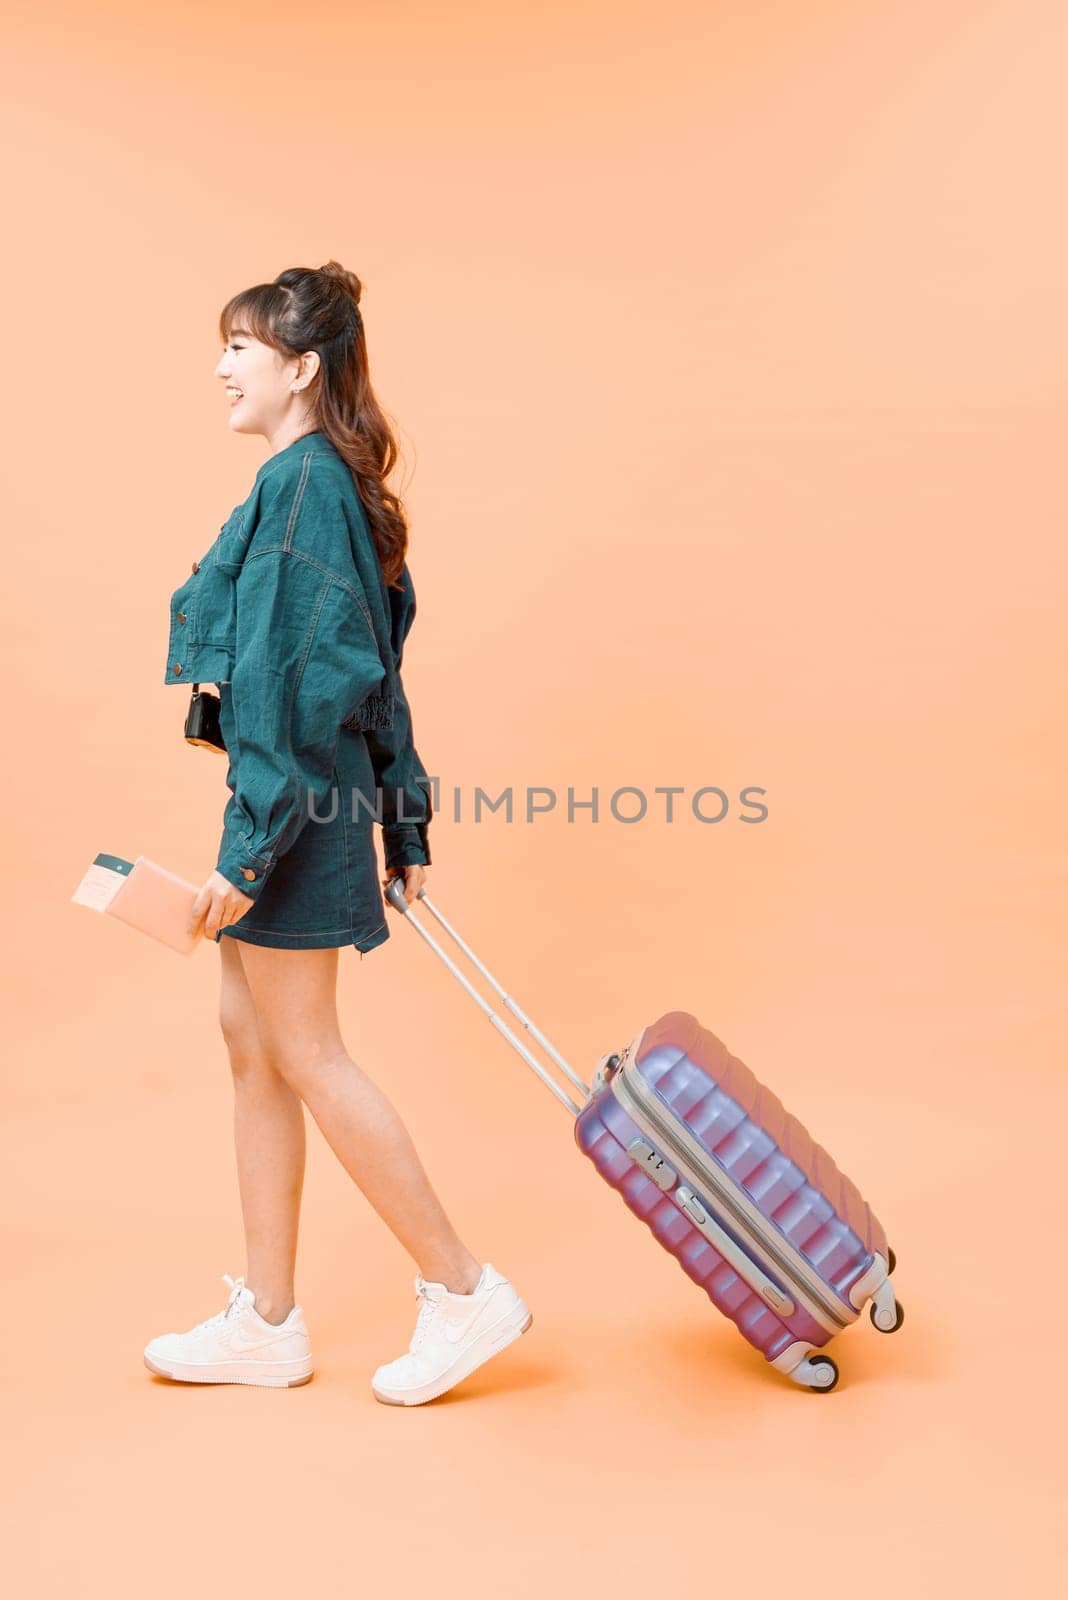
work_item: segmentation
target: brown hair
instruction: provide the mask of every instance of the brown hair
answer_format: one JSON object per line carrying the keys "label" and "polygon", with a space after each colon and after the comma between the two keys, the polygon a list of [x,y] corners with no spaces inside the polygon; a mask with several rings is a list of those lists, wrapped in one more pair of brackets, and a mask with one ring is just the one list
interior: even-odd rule
{"label": "brown hair", "polygon": [[311,388],[312,408],[317,424],[348,465],[367,516],[385,580],[389,587],[397,587],[408,547],[408,530],[403,505],[385,483],[398,458],[397,446],[388,421],[371,389],[362,316],[358,306],[363,286],[357,276],[332,259],[318,269],[295,267],[284,270],[270,283],[256,285],[233,296],[222,309],[219,326],[222,339],[228,343],[231,326],[240,321],[256,339],[292,359],[311,349],[320,354],[320,371]]}

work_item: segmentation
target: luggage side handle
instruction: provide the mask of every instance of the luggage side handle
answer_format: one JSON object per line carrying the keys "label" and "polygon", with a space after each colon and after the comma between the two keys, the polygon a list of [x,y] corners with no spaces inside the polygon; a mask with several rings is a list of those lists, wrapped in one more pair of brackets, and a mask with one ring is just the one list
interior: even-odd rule
{"label": "luggage side handle", "polygon": [[[385,898],[421,935],[477,1003],[495,1028],[508,1039],[516,1050],[575,1117],[583,1109],[563,1089],[468,980],[437,941],[412,914],[404,895],[404,877],[395,875],[386,887]],[[582,1093],[584,1102],[589,1099],[591,1091],[562,1055],[532,1022],[429,899],[421,887],[417,896],[504,1001],[507,1006]]]}

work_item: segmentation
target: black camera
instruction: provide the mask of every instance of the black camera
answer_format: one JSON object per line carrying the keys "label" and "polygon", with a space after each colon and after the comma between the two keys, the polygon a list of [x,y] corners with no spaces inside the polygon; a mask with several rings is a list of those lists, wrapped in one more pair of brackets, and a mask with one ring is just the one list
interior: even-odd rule
{"label": "black camera", "polygon": [[184,730],[185,738],[189,743],[225,753],[227,747],[220,726],[220,696],[200,690],[199,685],[194,682]]}

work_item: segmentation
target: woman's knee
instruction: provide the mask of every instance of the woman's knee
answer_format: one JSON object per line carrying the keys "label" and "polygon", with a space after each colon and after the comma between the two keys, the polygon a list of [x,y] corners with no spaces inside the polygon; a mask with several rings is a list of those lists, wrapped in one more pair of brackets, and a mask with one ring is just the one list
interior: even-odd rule
{"label": "woman's knee", "polygon": [[220,1028],[227,1051],[231,1071],[235,1079],[245,1081],[260,1077],[279,1078],[278,1073],[263,1046],[258,1028],[244,1017],[220,1011]]}
{"label": "woman's knee", "polygon": [[230,947],[224,955],[218,1018],[221,1033],[229,1055],[231,1069],[235,1077],[244,1079],[261,1074],[278,1076],[265,1044],[255,1003],[231,940],[222,942]]}
{"label": "woman's knee", "polygon": [[232,996],[223,998],[219,1013],[219,1023],[234,1076],[244,1080],[263,1075],[285,1082],[299,1093],[314,1080],[324,1066],[346,1053],[340,1034],[330,1029],[320,1035],[275,1032],[259,1018],[254,1007]]}
{"label": "woman's knee", "polygon": [[283,1080],[295,1088],[325,1062],[345,1052],[340,1036],[331,1034],[320,1037],[276,1032],[254,1013],[242,1006],[224,1006],[219,1011],[219,1025],[229,1055],[232,1072],[241,1077],[264,1072]]}
{"label": "woman's knee", "polygon": [[299,1041],[287,1040],[272,1057],[278,1072],[295,1091],[305,1097],[331,1072],[341,1063],[347,1064],[349,1059],[342,1040],[322,1040],[307,1039]]}

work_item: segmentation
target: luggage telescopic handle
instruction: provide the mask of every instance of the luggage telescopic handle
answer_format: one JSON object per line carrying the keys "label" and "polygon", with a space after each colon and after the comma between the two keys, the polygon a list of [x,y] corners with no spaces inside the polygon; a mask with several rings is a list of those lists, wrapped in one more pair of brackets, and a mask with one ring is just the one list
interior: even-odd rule
{"label": "luggage telescopic handle", "polygon": [[[576,1116],[582,1109],[545,1070],[543,1066],[473,986],[437,941],[412,914],[404,896],[404,876],[394,876],[386,888],[385,897],[423,937],[477,1003],[496,1029],[504,1035],[560,1101]],[[546,1037],[531,1021],[433,904],[420,887],[417,896],[501,997],[510,1010],[563,1070],[571,1081],[582,1093],[584,1102],[590,1096],[590,1089]]]}

